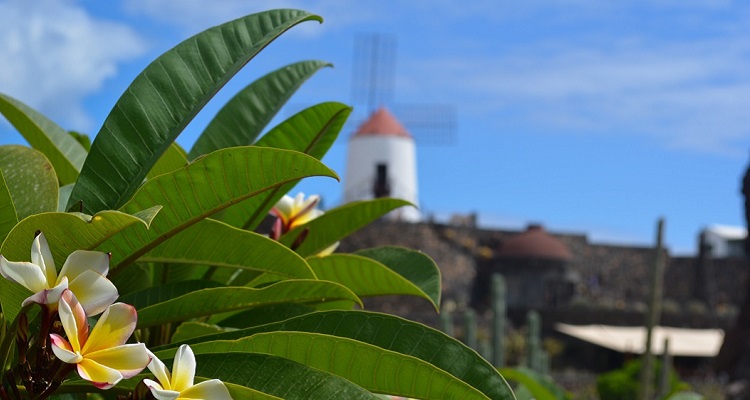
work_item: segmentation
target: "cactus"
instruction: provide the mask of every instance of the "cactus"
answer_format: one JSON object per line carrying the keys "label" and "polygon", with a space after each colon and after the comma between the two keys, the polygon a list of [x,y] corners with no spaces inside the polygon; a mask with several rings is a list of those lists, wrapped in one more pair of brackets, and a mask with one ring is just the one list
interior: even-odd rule
{"label": "cactus", "polygon": [[451,311],[443,307],[440,314],[440,329],[449,336],[453,337],[454,332],[453,331],[453,321]]}
{"label": "cactus", "polygon": [[500,368],[504,367],[505,354],[504,351],[504,340],[506,313],[506,287],[504,278],[501,274],[497,273],[492,276],[491,296],[493,317],[492,336],[492,340],[491,344],[492,350],[492,363],[495,367]]}
{"label": "cactus", "polygon": [[527,313],[527,324],[528,330],[526,363],[528,367],[537,372],[541,372],[542,354],[540,321],[541,319],[537,311],[532,310]]}
{"label": "cactus", "polygon": [[472,308],[467,308],[465,312],[465,331],[464,329],[465,336],[464,340],[466,345],[475,350],[479,349],[478,348],[477,341],[477,322],[476,313]]}

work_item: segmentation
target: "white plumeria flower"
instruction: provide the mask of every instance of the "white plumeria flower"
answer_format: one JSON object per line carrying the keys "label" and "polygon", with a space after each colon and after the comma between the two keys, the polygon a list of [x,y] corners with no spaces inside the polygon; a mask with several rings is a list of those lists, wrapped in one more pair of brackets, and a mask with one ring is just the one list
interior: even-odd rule
{"label": "white plumeria flower", "polygon": [[286,232],[297,226],[304,224],[322,215],[324,212],[316,208],[320,200],[320,196],[316,195],[312,195],[305,199],[304,193],[300,192],[293,198],[287,195],[283,196],[272,209],[271,213],[281,219],[283,226],[283,231]]}
{"label": "white plumeria flower", "polygon": [[61,295],[66,288],[73,291],[85,310],[87,316],[97,315],[102,312],[117,299],[118,295],[117,289],[112,282],[105,278],[109,268],[109,255],[103,252],[79,250],[70,253],[58,275],[47,241],[41,232],[34,239],[31,250],[31,262],[13,262],[0,255],[0,275],[27,288],[35,293],[23,301],[23,306],[33,303],[47,305],[53,312],[56,308]]}
{"label": "white plumeria flower", "polygon": [[126,342],[136,328],[137,316],[134,306],[122,303],[109,305],[90,332],[86,316],[82,307],[70,290],[64,290],[59,303],[59,316],[67,339],[57,334],[50,334],[53,353],[64,363],[75,364],[80,377],[91,382],[100,389],[109,389],[124,378],[130,378],[141,372],[150,361],[149,353],[143,343],[127,344]]}
{"label": "white plumeria flower", "polygon": [[148,366],[149,370],[153,373],[159,382],[149,379],[144,379],[145,384],[157,400],[175,400],[179,399],[192,400],[228,400],[232,399],[226,387],[221,380],[215,379],[207,380],[194,385],[194,379],[196,364],[194,353],[188,345],[181,345],[175,355],[171,374],[163,362],[151,353],[151,361]]}

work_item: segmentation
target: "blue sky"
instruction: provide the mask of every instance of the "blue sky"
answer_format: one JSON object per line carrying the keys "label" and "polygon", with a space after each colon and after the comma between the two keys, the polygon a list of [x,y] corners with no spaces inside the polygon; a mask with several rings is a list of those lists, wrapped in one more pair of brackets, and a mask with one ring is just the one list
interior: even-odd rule
{"label": "blue sky", "polygon": [[[633,0],[598,2],[585,0],[493,1],[359,1],[127,0],[102,2],[93,0],[0,0],[0,91],[32,105],[66,128],[95,133],[112,106],[136,74],[158,55],[200,30],[253,12],[280,7],[300,8],[323,15],[325,23],[306,22],[284,35],[245,68],[205,109],[177,141],[188,148],[219,107],[243,86],[275,68],[304,59],[330,60],[336,67],[318,72],[292,99],[281,117],[289,116],[296,109],[322,101],[335,100],[350,103],[354,36],[369,33],[387,34],[397,39],[395,102],[452,105],[456,113],[456,134],[448,146],[422,142],[418,147],[420,201],[423,211],[443,218],[452,213],[477,212],[483,225],[517,229],[538,221],[552,231],[587,234],[594,243],[653,244],[656,219],[666,218],[666,244],[677,253],[692,252],[700,229],[710,224],[745,225],[739,183],[750,158],[750,6],[738,1],[706,0]],[[361,106],[324,162],[343,175],[346,155],[346,138],[365,114]],[[316,178],[301,185],[302,191],[322,193],[329,207],[340,201],[343,184]],[[5,121],[0,122],[0,143],[24,143]]]}

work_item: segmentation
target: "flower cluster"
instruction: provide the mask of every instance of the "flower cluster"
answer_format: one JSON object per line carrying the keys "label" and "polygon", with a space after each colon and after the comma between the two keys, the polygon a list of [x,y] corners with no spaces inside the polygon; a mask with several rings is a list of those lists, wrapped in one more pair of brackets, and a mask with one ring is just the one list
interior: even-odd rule
{"label": "flower cluster", "polygon": [[[320,196],[316,195],[312,195],[306,198],[304,193],[300,192],[293,198],[287,195],[283,196],[270,211],[271,216],[276,217],[269,236],[275,240],[279,240],[280,237],[293,229],[308,223],[324,214],[324,211],[317,208],[320,201]],[[294,250],[303,242],[308,234],[308,230],[304,229],[299,235],[290,247]],[[318,257],[330,254],[334,252],[340,243],[336,242],[327,248],[318,253]]]}
{"label": "flower cluster", "polygon": [[[19,346],[19,368],[8,371],[12,381],[17,372],[28,394],[35,398],[46,398],[55,391],[70,372],[75,368],[79,376],[101,389],[111,388],[123,379],[134,377],[148,366],[157,381],[145,378],[143,382],[155,399],[208,399],[231,400],[228,390],[221,381],[214,379],[194,385],[195,359],[191,349],[184,345],[177,351],[171,376],[163,363],[150,352],[143,343],[126,343],[136,329],[137,315],[134,306],[115,302],[119,295],[116,287],[107,277],[110,255],[102,252],[77,250],[70,254],[58,274],[45,236],[39,232],[32,243],[31,262],[13,262],[0,255],[0,275],[29,289],[33,294],[24,300],[22,306],[38,303],[43,309],[39,338],[39,353],[33,361],[26,358],[26,348],[29,343],[26,315],[21,313],[18,340]],[[101,314],[92,329],[89,324],[88,318]],[[3,398],[8,396],[2,392]]]}

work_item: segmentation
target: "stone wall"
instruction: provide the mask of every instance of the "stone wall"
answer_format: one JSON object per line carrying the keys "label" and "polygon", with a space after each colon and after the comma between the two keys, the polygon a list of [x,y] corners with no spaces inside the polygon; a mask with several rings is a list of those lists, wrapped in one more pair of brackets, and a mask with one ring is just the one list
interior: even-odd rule
{"label": "stone wall", "polygon": [[[359,249],[391,245],[403,246],[421,251],[435,260],[442,273],[443,305],[449,309],[463,310],[470,304],[478,266],[491,260],[503,241],[521,232],[515,231],[482,229],[470,226],[432,223],[409,223],[381,220],[348,237],[341,245],[341,250],[347,252]],[[618,311],[639,314],[645,310],[653,258],[653,248],[589,243],[584,235],[550,233],[566,244],[574,256],[567,266],[581,278],[571,307],[585,305],[587,310],[609,313]],[[746,259],[721,259],[709,260],[700,273],[696,257],[668,257],[665,275],[664,306],[669,320],[680,326],[690,326],[692,320],[699,320],[698,325],[710,325],[702,315],[731,316],[743,300],[745,280],[750,279],[749,270]],[[436,312],[426,300],[399,296],[368,299],[364,302],[368,309],[384,311],[408,317],[437,327],[438,319]],[[679,314],[686,317],[680,323]]]}

